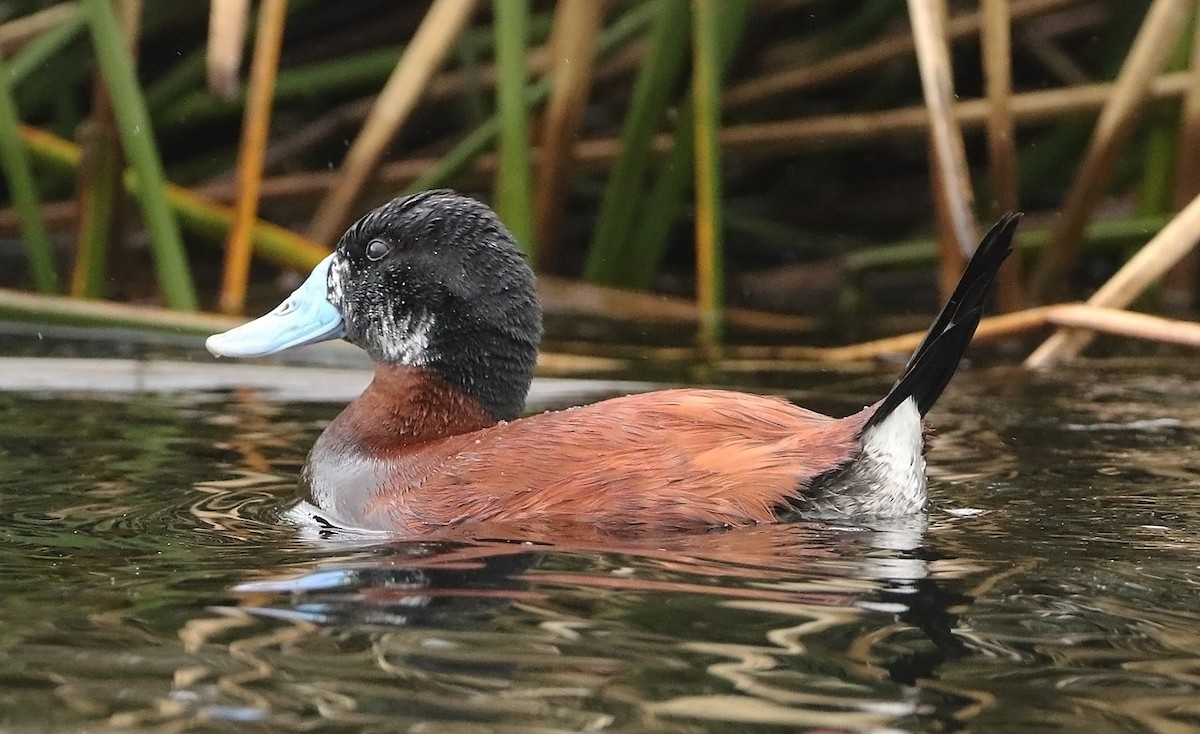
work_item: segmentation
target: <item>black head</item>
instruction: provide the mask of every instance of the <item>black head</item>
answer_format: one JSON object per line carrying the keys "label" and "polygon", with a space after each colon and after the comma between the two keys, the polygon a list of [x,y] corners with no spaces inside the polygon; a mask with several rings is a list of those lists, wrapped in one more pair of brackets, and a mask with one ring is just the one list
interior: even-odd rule
{"label": "black head", "polygon": [[342,312],[347,340],[363,349],[377,362],[420,366],[432,370],[479,403],[498,421],[519,417],[531,381],[541,335],[541,313],[532,272],[509,232],[487,205],[449,190],[434,190],[396,199],[365,215],[346,232],[337,245],[327,281],[329,301]]}

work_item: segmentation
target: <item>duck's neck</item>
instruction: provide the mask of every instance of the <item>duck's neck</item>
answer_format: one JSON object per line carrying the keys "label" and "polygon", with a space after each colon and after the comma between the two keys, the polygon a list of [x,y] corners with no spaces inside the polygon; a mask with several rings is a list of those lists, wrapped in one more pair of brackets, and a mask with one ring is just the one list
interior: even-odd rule
{"label": "duck's neck", "polygon": [[322,437],[354,444],[359,450],[381,454],[414,444],[469,432],[497,423],[475,400],[459,391],[436,373],[425,368],[397,365],[377,364],[372,382],[329,426]]}

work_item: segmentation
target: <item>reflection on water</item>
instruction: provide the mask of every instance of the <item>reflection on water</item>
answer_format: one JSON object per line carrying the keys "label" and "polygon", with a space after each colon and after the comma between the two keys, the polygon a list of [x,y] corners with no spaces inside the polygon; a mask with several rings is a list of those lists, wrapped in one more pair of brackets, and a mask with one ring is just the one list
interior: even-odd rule
{"label": "reflection on water", "polygon": [[[800,523],[705,534],[655,537],[453,538],[428,543],[323,531],[284,523],[303,454],[337,406],[263,401],[256,390],[111,399],[0,393],[0,728],[187,729],[225,723],[267,723],[273,728],[436,732],[661,731],[1190,731],[1200,727],[1200,486],[1200,387],[1194,367],[1152,364],[1119,374],[1082,370],[1058,379],[1003,370],[962,374],[933,416],[939,433],[931,464],[935,505],[928,517],[868,527]],[[824,393],[814,407],[844,413],[879,393],[889,379],[859,377]]]}

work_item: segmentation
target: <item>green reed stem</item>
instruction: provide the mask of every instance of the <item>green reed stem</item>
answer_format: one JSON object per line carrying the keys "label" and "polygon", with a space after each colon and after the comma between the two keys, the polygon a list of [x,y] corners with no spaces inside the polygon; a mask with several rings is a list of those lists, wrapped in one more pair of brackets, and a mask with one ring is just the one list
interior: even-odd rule
{"label": "green reed stem", "polygon": [[[202,43],[183,56],[152,83],[145,88],[143,94],[152,117],[157,122],[160,115],[164,110],[183,99],[194,90],[203,89],[206,83],[206,45]],[[316,0],[290,0],[288,8],[289,17],[298,16],[313,5]],[[210,102],[222,104],[227,103],[213,97],[205,91],[195,93],[196,98],[206,97]],[[240,94],[236,109],[230,111],[239,111],[245,102],[245,94]],[[246,31],[247,38],[250,36],[252,25],[248,23]],[[142,36],[147,35],[145,27]],[[168,29],[168,34],[174,29]],[[184,106],[185,114],[188,108]]]}
{"label": "green reed stem", "polygon": [[[348,90],[368,90],[379,85],[390,76],[403,52],[405,46],[392,46],[281,70],[277,79],[275,95],[276,104],[303,99],[314,99],[333,92],[344,96]],[[164,127],[203,125],[219,118],[235,116],[243,110],[246,100],[244,90],[230,101],[218,100],[205,90],[197,90],[187,94],[161,108],[156,108],[154,119],[157,125]],[[154,89],[155,100],[167,100],[196,73],[203,79],[204,62],[202,53],[196,61],[186,60],[187,67],[178,69],[178,80],[163,81]]]}
{"label": "green reed stem", "polygon": [[[414,180],[404,191],[409,194],[443,186],[472,165],[477,158],[492,145],[500,129],[498,116],[492,116],[464,138],[441,158],[437,165]],[[656,2],[635,4],[631,9],[617,19],[601,36],[597,44],[597,54],[599,58],[607,57],[637,36],[656,14],[659,6]],[[550,82],[548,78],[543,78],[536,83],[527,87],[525,91],[525,105],[531,108],[545,101],[550,93]]]}
{"label": "green reed stem", "polygon": [[[277,77],[275,96],[276,104],[303,99],[318,99],[327,94],[346,95],[347,90],[361,89],[364,93],[383,83],[391,74],[407,46],[401,45],[375,49],[281,69]],[[146,91],[146,99],[155,121],[160,127],[201,125],[215,120],[240,114],[246,102],[244,93],[228,101],[216,99],[202,87],[205,73],[204,48],[199,48],[177,64]],[[490,28],[469,28],[457,43],[480,58],[490,58],[494,39]],[[552,13],[539,13],[532,16],[529,24],[530,34],[534,41],[543,41],[550,31]],[[289,15],[297,12],[292,2],[289,6]]]}
{"label": "green reed stem", "polygon": [[636,79],[622,130],[620,154],[610,170],[584,269],[585,278],[596,283],[619,284],[628,242],[635,222],[635,213],[643,194],[642,184],[651,156],[654,136],[662,122],[683,68],[688,41],[688,6],[686,0],[664,0],[651,33],[645,62]]}
{"label": "green reed stem", "polygon": [[474,125],[481,124],[488,116],[490,108],[482,79],[482,67],[478,49],[474,44],[459,42],[456,46],[454,54],[460,69],[467,81],[459,104],[469,124]]}
{"label": "green reed stem", "polygon": [[7,63],[0,59],[0,161],[10,189],[10,195],[20,217],[22,234],[26,244],[30,268],[35,285],[41,292],[52,293],[58,289],[58,279],[48,236],[39,209],[38,195],[31,168],[25,151],[20,141],[18,112],[13,98],[10,71]]}
{"label": "green reed stem", "polygon": [[[1159,112],[1148,115],[1149,130],[1144,143],[1143,166],[1136,211],[1138,215],[1149,215],[1168,211],[1172,208],[1178,152],[1179,113],[1175,110],[1166,114]],[[1192,26],[1198,21],[1194,12],[1189,15],[1188,26],[1182,34],[1164,68],[1165,72],[1181,71],[1188,68],[1193,42]]]}
{"label": "green reed stem", "polygon": [[500,119],[499,162],[496,185],[497,191],[497,212],[524,251],[531,254],[534,250],[531,193],[531,153],[528,112],[525,102],[526,78],[525,57],[529,8],[529,0],[494,0],[493,6],[497,72],[496,99]]}
{"label": "green reed stem", "polygon": [[[659,168],[659,173],[636,218],[637,224],[626,250],[621,254],[622,272],[617,284],[625,287],[644,289],[649,287],[664,255],[671,230],[677,219],[692,177],[695,134],[693,99],[689,96],[680,107],[678,124],[672,146]],[[744,0],[731,0],[719,4],[720,14],[719,24],[723,30],[721,41],[721,73],[727,74],[753,4]]]}
{"label": "green reed stem", "polygon": [[622,266],[621,276],[614,284],[625,288],[646,289],[650,287],[667,247],[669,236],[678,219],[678,214],[692,178],[695,132],[692,122],[694,116],[692,99],[688,98],[681,107],[678,128],[675,133],[671,148],[660,165],[658,175],[644,201],[628,248],[620,258]]}
{"label": "green reed stem", "polygon": [[137,176],[136,194],[141,206],[151,245],[160,286],[169,305],[178,310],[196,310],[197,300],[178,227],[165,196],[166,182],[145,105],[118,21],[109,0],[81,0],[81,6],[87,17],[98,61],[111,93],[114,112],[125,151]]}
{"label": "green reed stem", "polygon": [[[184,109],[183,115],[187,114],[187,100],[191,100],[190,93],[205,83],[206,68],[205,47],[201,46],[195,49],[176,62],[151,84],[146,87],[144,94],[147,106],[156,119],[166,114],[179,113],[171,107],[177,104]],[[195,93],[198,98],[201,93]]]}
{"label": "green reed stem", "polygon": [[84,135],[90,138],[84,142],[89,152],[85,157],[87,165],[82,167],[77,178],[79,182],[78,200],[79,204],[78,238],[75,268],[72,274],[70,291],[72,295],[87,298],[102,297],[107,269],[107,252],[118,201],[121,178],[119,147],[114,144],[117,133],[112,128],[112,121],[105,110],[97,109],[92,119],[83,125]]}
{"label": "green reed stem", "polygon": [[[234,217],[233,209],[229,206],[215,202],[181,186],[167,184],[165,190],[167,200],[182,226],[212,244],[223,246]],[[326,247],[288,229],[260,220],[253,226],[252,243],[255,252],[265,260],[284,266],[300,270],[309,270],[329,253]],[[37,128],[22,126],[20,130],[21,140],[27,153],[42,166],[57,173],[77,175],[83,156],[80,148],[71,142]],[[136,192],[136,177],[128,169],[122,179],[124,190],[129,193]]]}
{"label": "green reed stem", "polygon": [[[932,239],[920,239],[861,248],[846,255],[842,261],[847,273],[858,273],[875,270],[899,269],[923,266],[935,261],[937,253],[937,242]],[[1142,244],[1154,233],[1162,229],[1172,218],[1170,214],[1157,214],[1148,216],[1094,222],[1085,230],[1084,237],[1085,248],[1099,250],[1120,250],[1131,244]],[[1017,242],[1022,253],[1039,252],[1045,248],[1050,238],[1050,229],[1025,229]]]}
{"label": "green reed stem", "polygon": [[40,67],[79,35],[86,21],[82,13],[78,11],[54,28],[45,32],[29,42],[9,63],[8,70],[11,85],[18,84],[32,72]]}

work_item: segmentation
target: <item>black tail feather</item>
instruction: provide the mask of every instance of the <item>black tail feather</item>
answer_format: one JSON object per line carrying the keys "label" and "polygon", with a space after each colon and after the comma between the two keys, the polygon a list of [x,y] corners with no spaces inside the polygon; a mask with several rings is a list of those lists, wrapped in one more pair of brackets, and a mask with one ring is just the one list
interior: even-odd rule
{"label": "black tail feather", "polygon": [[1012,251],[1012,240],[1021,215],[1010,213],[1001,218],[984,237],[969,262],[955,290],[909,361],[902,375],[867,422],[867,427],[879,423],[907,398],[914,397],[920,414],[924,416],[937,400],[952,377],[975,332],[999,268]]}

